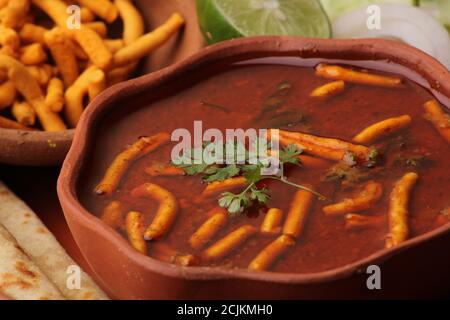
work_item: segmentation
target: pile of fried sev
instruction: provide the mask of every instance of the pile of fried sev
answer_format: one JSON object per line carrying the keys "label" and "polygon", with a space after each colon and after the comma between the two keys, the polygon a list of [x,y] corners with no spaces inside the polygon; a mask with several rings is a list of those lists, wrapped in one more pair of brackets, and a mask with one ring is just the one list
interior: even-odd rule
{"label": "pile of fried sev", "polygon": [[[145,34],[145,26],[142,16],[131,0],[63,0],[0,0],[0,128],[27,130],[61,131],[76,126],[86,105],[108,87],[129,78],[141,59],[171,38],[184,25],[184,18],[176,12],[164,23],[153,31]],[[112,24],[121,19],[123,27],[122,37],[115,39],[108,38]]]}
{"label": "pile of fried sev", "polygon": [[109,299],[87,274],[81,271],[79,288],[68,285],[69,270],[77,266],[33,211],[23,202],[18,198],[0,181],[0,293],[12,299],[25,300],[61,300],[65,299],[76,300],[102,300]]}

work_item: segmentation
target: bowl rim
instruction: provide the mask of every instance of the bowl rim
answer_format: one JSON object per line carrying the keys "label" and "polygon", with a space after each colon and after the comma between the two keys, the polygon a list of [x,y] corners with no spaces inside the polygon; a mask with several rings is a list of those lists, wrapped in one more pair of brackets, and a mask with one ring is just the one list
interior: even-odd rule
{"label": "bowl rim", "polygon": [[[450,72],[440,63],[425,53],[410,46],[389,40],[379,39],[317,39],[283,36],[264,36],[231,40],[207,47],[196,54],[167,68],[118,84],[106,90],[86,109],[76,130],[72,146],[63,164],[57,185],[58,194],[67,220],[72,219],[114,244],[126,258],[148,271],[171,277],[187,280],[206,280],[233,279],[254,280],[264,282],[296,284],[308,284],[319,283],[341,279],[364,270],[366,266],[383,262],[395,254],[446,233],[450,230],[450,223],[408,240],[394,248],[388,249],[384,248],[362,259],[340,267],[325,271],[309,273],[284,273],[268,271],[254,272],[243,269],[232,269],[205,267],[181,267],[162,262],[142,254],[133,249],[124,238],[94,215],[88,212],[78,200],[76,188],[82,167],[89,152],[89,138],[95,131],[96,119],[117,101],[125,96],[132,96],[142,91],[166,82],[173,77],[194,70],[198,67],[224,58],[241,57],[249,54],[267,56],[273,54],[313,58],[334,59],[354,61],[363,60],[392,62],[415,72],[425,79],[431,88],[450,98]],[[76,242],[78,237],[74,236]]]}

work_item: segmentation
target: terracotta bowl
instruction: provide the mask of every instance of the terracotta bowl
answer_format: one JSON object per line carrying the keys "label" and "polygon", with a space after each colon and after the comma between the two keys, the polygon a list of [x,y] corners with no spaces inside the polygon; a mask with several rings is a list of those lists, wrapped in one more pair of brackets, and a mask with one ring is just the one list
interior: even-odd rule
{"label": "terracotta bowl", "polygon": [[[442,100],[450,96],[450,73],[434,59],[411,47],[386,40],[324,40],[287,37],[256,37],[229,41],[206,48],[188,59],[162,70],[119,85],[104,92],[84,114],[75,135],[74,143],[64,163],[58,183],[58,192],[67,221],[77,243],[88,262],[113,297],[124,299],[185,298],[324,298],[363,297],[367,293],[365,267],[374,263],[387,265],[391,260],[398,264],[391,275],[393,279],[401,279],[399,271],[411,275],[410,269],[398,266],[404,262],[414,267],[418,266],[429,258],[423,251],[440,253],[419,245],[429,244],[433,238],[444,235],[448,245],[450,224],[407,241],[394,249],[382,250],[360,261],[329,271],[310,274],[291,274],[268,272],[253,273],[245,270],[231,270],[218,268],[198,267],[183,268],[160,262],[136,252],[120,235],[86,210],[78,200],[77,189],[80,183],[81,173],[88,164],[87,159],[96,138],[96,130],[102,118],[118,105],[119,100],[131,101],[141,94],[158,91],[161,87],[194,73],[199,68],[214,64],[224,59],[238,60],[258,57],[289,56],[320,59],[338,59],[351,63],[357,61],[388,61],[401,73],[416,80],[420,79],[421,84],[440,94]],[[449,276],[445,269],[441,274]],[[440,267],[434,264],[435,272]],[[401,257],[400,261],[392,258]]]}
{"label": "terracotta bowl", "polygon": [[[135,74],[140,75],[163,68],[196,52],[204,46],[204,42],[201,34],[198,28],[195,6],[195,0],[176,1],[158,0],[147,1],[143,0],[136,0],[135,2],[144,17],[147,24],[147,30],[151,30],[162,24],[167,17],[175,11],[180,12],[184,17],[186,21],[184,31],[148,56],[135,73]],[[68,130],[60,132],[44,132],[40,131],[34,132],[4,129],[0,128],[0,163],[17,165],[40,166],[44,166],[61,165],[70,147],[73,138],[74,130]]]}

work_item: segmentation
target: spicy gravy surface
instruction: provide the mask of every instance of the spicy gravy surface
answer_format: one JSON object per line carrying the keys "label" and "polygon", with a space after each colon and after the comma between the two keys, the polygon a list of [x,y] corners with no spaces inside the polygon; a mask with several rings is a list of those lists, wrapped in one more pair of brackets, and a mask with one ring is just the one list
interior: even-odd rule
{"label": "spicy gravy surface", "polygon": [[[271,271],[304,273],[324,271],[356,261],[384,248],[385,238],[388,231],[387,218],[389,195],[395,182],[407,172],[412,171],[419,173],[419,180],[412,194],[409,219],[410,238],[434,229],[436,218],[442,209],[450,205],[450,147],[431,124],[423,118],[423,104],[434,97],[428,91],[409,80],[404,80],[404,88],[385,88],[348,84],[343,94],[327,99],[316,99],[308,97],[312,90],[330,81],[316,76],[313,68],[276,64],[256,64],[213,67],[199,75],[177,80],[177,90],[150,92],[130,101],[122,101],[118,112],[105,118],[98,130],[88,163],[78,189],[81,202],[91,212],[99,216],[106,205],[112,200],[120,200],[128,210],[136,210],[144,213],[149,224],[159,204],[151,200],[131,198],[130,191],[143,183],[153,182],[171,191],[180,202],[189,203],[187,208],[179,209],[175,223],[162,241],[179,251],[199,255],[188,245],[189,238],[208,217],[207,212],[218,205],[216,196],[197,205],[190,201],[206,187],[199,176],[149,177],[143,169],[155,162],[169,163],[173,141],[137,161],[129,168],[118,189],[112,197],[101,197],[93,193],[94,188],[115,156],[140,136],[148,136],[161,132],[171,132],[179,127],[193,131],[193,121],[203,120],[203,130],[210,128],[265,128],[278,127],[286,130],[303,132],[350,141],[353,136],[368,126],[391,117],[407,114],[413,118],[412,125],[406,130],[378,142],[377,145],[383,145],[383,155],[377,167],[370,172],[370,178],[383,184],[384,192],[381,200],[364,214],[385,216],[385,223],[380,227],[354,231],[345,230],[343,218],[327,216],[322,212],[323,206],[339,201],[357,192],[364,182],[356,183],[354,187],[342,188],[338,181],[323,181],[327,169],[310,169],[299,167],[289,167],[287,174],[288,179],[299,184],[312,184],[315,189],[328,197],[327,201],[316,200],[309,213],[304,232],[297,240],[295,247],[291,249],[272,267]],[[263,123],[255,119],[271,95],[281,83],[291,83],[291,89],[283,99],[283,110],[288,110],[300,120],[289,126],[281,121],[276,124],[277,116]],[[225,267],[246,268],[252,259],[275,238],[256,235],[225,259],[215,264]],[[263,181],[272,194],[267,206],[281,208],[285,216],[296,189],[275,181]],[[212,241],[216,241],[242,224],[251,224],[259,228],[267,208],[259,208],[229,219],[227,224]],[[423,156],[423,163],[408,163],[405,158]],[[227,110],[216,108],[211,105],[226,106]],[[152,242],[147,252],[152,257]]]}

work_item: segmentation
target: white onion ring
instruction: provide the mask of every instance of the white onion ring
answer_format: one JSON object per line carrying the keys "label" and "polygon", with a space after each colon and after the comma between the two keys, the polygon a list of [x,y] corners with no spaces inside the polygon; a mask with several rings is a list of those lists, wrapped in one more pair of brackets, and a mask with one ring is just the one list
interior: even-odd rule
{"label": "white onion ring", "polygon": [[381,30],[368,30],[366,23],[369,16],[367,12],[367,6],[348,13],[337,19],[333,24],[333,33],[336,38],[387,38],[400,40],[421,50],[436,58],[450,70],[450,37],[446,29],[428,14],[418,8],[405,5],[391,4],[379,4],[381,12]]}

